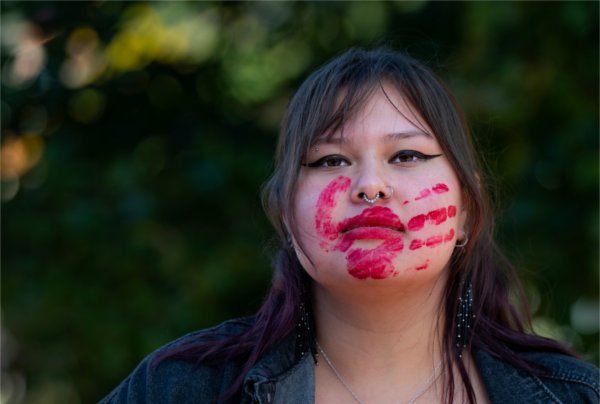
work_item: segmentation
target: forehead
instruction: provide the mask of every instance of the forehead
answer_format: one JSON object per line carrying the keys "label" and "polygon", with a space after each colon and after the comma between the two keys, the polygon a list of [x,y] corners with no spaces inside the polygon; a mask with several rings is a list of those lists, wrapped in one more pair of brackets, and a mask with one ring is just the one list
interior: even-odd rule
{"label": "forehead", "polygon": [[[436,140],[431,134],[420,130],[409,130],[405,131],[391,132],[383,135],[380,140],[383,143],[395,143],[402,140],[413,138],[422,138]],[[348,137],[344,131],[341,131],[330,137],[320,136],[313,144],[313,146],[318,146],[324,144],[332,144],[345,145],[352,142],[352,137]]]}
{"label": "forehead", "polygon": [[[320,134],[313,139],[312,146],[323,144],[345,144],[352,141],[353,136],[368,133],[375,133],[379,134],[383,142],[392,142],[417,137],[423,137],[436,140],[436,137],[414,106],[406,100],[396,88],[388,83],[384,83],[371,91],[363,100],[348,100],[348,94],[342,91],[337,100],[338,120],[334,120],[325,133]],[[342,114],[338,111],[347,111]]]}

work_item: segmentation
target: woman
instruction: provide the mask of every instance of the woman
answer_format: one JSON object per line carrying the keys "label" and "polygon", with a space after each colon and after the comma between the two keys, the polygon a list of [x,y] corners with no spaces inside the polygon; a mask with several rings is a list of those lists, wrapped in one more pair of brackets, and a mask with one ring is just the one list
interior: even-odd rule
{"label": "woman", "polygon": [[492,223],[483,178],[478,166],[468,130],[457,104],[437,77],[414,59],[385,49],[366,51],[351,49],[314,72],[292,97],[282,126],[274,174],[264,189],[264,207],[282,242],[274,261],[273,285],[256,317],[229,321],[215,328],[187,335],[150,355],[104,402],[192,402],[375,403],[598,402],[598,369],[575,358],[557,342],[525,333],[528,319],[509,302],[510,266],[501,259],[492,237]]}

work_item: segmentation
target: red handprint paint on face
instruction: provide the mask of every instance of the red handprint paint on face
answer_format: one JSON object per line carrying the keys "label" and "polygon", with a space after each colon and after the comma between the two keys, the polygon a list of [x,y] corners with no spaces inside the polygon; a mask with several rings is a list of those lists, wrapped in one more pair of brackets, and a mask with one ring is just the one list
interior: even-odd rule
{"label": "red handprint paint on face", "polygon": [[365,279],[369,277],[376,279],[383,279],[396,274],[392,260],[403,250],[403,239],[400,237],[386,239],[380,246],[369,249],[355,248],[350,250],[346,256],[348,263],[348,270],[350,274],[360,279]]}
{"label": "red handprint paint on face", "polygon": [[432,187],[432,191],[438,194],[444,193],[449,191],[449,189],[447,185],[442,183],[439,183]]}
{"label": "red handprint paint on face", "polygon": [[450,205],[448,208],[447,212],[447,216],[451,218],[456,216],[456,206]]}
{"label": "red handprint paint on face", "polygon": [[431,247],[431,248],[439,246],[443,242],[448,242],[454,239],[455,234],[455,230],[451,228],[446,235],[438,235],[432,236],[428,238],[424,241],[419,239],[413,239],[409,247],[410,250],[416,250],[424,246]]}
{"label": "red handprint paint on face", "polygon": [[444,241],[450,241],[454,238],[455,232],[456,231],[452,228],[451,228],[448,233],[444,236]]}
{"label": "red handprint paint on face", "polygon": [[416,201],[424,198],[430,195],[431,193],[431,192],[428,188],[424,189],[420,192],[419,196],[415,197],[414,200]]}
{"label": "red handprint paint on face", "polygon": [[422,270],[426,269],[428,267],[429,261],[430,260],[426,260],[422,265],[416,267],[415,270],[419,271]]}
{"label": "red handprint paint on face", "polygon": [[[335,203],[336,195],[347,190],[351,182],[349,178],[341,176],[331,182],[320,195],[317,204],[317,211],[315,222],[317,233],[328,240],[334,241],[341,235],[338,241],[334,246],[335,250],[347,252],[346,257],[349,273],[359,279],[365,279],[370,277],[374,279],[382,279],[394,274],[394,267],[392,261],[403,248],[402,232],[404,227],[399,218],[389,208],[378,206],[366,209],[361,214],[338,223],[333,223],[332,214]],[[351,248],[355,240],[383,240],[382,244],[373,248]],[[328,243],[322,241],[321,246],[327,250]]]}
{"label": "red handprint paint on face", "polygon": [[438,194],[444,193],[449,191],[449,189],[447,185],[442,183],[438,183],[430,189],[426,188],[420,191],[420,192],[419,196],[415,197],[414,200],[417,201],[425,198],[431,195],[433,190],[433,193]]}
{"label": "red handprint paint on face", "polygon": [[422,214],[420,214],[410,219],[407,225],[407,228],[412,231],[416,231],[419,230],[424,227],[425,221],[427,217],[426,215]]}
{"label": "red handprint paint on face", "polygon": [[[338,194],[347,191],[351,184],[351,179],[341,176],[331,182],[319,195],[316,208],[315,225],[317,233],[327,241],[321,241],[320,246],[328,252],[333,241],[333,250],[346,253],[347,267],[349,273],[359,279],[371,278],[376,279],[382,279],[399,274],[394,267],[393,261],[404,248],[405,227],[398,216],[388,207],[376,206],[365,209],[359,215],[334,223],[332,214]],[[407,224],[408,231],[420,231],[427,223],[437,226],[456,215],[456,206],[450,206],[433,210],[427,213],[414,216]],[[409,247],[411,251],[425,246],[433,248],[454,238],[454,228],[448,234],[434,235],[425,240],[413,239]],[[353,247],[356,240],[381,240],[382,244],[369,248]],[[428,262],[415,268],[420,271],[428,267]],[[442,186],[447,188],[444,184],[438,184],[431,189]],[[427,196],[431,192],[427,188]]]}
{"label": "red handprint paint on face", "polygon": [[[416,231],[422,229],[427,221],[435,225],[439,225],[446,221],[447,217],[451,217],[455,216],[456,212],[456,206],[451,205],[446,208],[442,208],[431,211],[426,214],[417,215],[410,219],[407,225],[407,228],[412,231]],[[450,211],[452,211],[452,215],[450,215]]]}
{"label": "red handprint paint on face", "polygon": [[345,191],[349,188],[351,181],[348,177],[340,176],[329,184],[321,193],[317,202],[317,211],[315,219],[316,231],[322,236],[332,241],[336,239],[338,231],[332,220],[332,211],[335,205],[335,199],[337,194]]}
{"label": "red handprint paint on face", "polygon": [[[361,214],[343,221],[338,225],[339,230],[343,235],[340,241],[336,244],[335,249],[344,252],[348,251],[346,257],[348,264],[348,270],[350,274],[360,279],[364,279],[370,277],[374,279],[383,279],[395,273],[392,261],[403,248],[402,232],[405,228],[399,218],[387,207],[376,206],[364,210]],[[374,248],[356,248],[350,249],[355,240],[383,240],[382,244]]]}
{"label": "red handprint paint on face", "polygon": [[399,235],[398,233],[405,229],[399,218],[389,208],[378,206],[366,209],[360,214],[354,217],[346,219],[337,225],[337,230],[344,235],[336,245],[334,249],[344,252],[348,250],[355,240],[379,240],[396,239]]}

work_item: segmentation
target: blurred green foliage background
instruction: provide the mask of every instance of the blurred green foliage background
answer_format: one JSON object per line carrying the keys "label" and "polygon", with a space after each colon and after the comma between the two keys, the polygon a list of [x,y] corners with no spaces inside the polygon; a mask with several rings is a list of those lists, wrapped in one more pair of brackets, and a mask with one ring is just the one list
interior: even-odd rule
{"label": "blurred green foliage background", "polygon": [[3,230],[2,255],[2,403],[76,403],[97,401],[123,379],[144,356],[166,342],[185,333],[255,311],[269,285],[270,228],[261,210],[257,191],[270,172],[279,121],[290,94],[311,70],[350,46],[386,44],[422,59],[445,78],[465,109],[490,172],[498,206],[500,240],[518,267],[533,307],[536,331],[566,341],[593,363],[598,359],[598,2],[241,2],[2,2],[2,131],[1,162]]}

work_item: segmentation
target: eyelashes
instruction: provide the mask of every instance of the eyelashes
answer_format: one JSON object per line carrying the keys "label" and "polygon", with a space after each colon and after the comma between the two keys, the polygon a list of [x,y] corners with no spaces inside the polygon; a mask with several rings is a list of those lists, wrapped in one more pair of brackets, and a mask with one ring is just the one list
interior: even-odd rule
{"label": "eyelashes", "polygon": [[402,150],[395,154],[389,162],[404,163],[413,163],[423,161],[427,161],[437,157],[441,156],[441,154],[431,155],[425,154],[415,150]]}
{"label": "eyelashes", "polygon": [[[410,166],[431,160],[442,155],[443,154],[436,154],[432,155],[423,153],[415,150],[401,150],[393,155],[388,161],[388,163],[403,166]],[[327,168],[347,166],[352,165],[347,158],[341,155],[334,154],[321,157],[315,161],[308,163],[304,163],[301,165],[311,168]]]}
{"label": "eyelashes", "polygon": [[350,165],[346,158],[340,155],[328,155],[323,157],[322,157],[315,161],[314,162],[302,164],[303,165],[311,168],[322,167],[334,167],[345,166]]}

